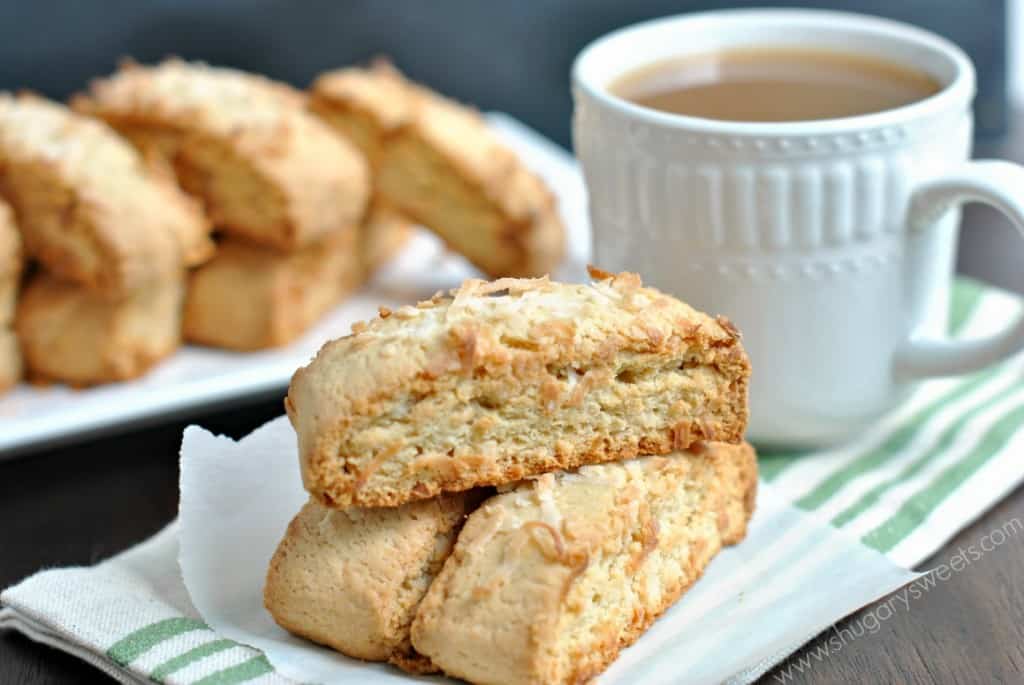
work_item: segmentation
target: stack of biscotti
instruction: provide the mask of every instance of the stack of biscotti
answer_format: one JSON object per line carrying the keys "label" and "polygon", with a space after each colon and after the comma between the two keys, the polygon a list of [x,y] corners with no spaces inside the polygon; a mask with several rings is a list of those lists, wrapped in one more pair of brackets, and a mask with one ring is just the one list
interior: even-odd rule
{"label": "stack of biscotti", "polygon": [[565,231],[553,195],[539,178],[528,170],[513,152],[501,144],[476,111],[411,82],[388,63],[379,60],[367,68],[351,67],[322,74],[310,88],[309,109],[361,147],[374,171],[377,199],[436,232],[449,246],[491,277],[516,276],[521,277],[549,275],[564,257]]}
{"label": "stack of biscotti", "polygon": [[245,350],[281,346],[295,339],[362,282],[365,268],[356,245],[360,228],[367,216],[369,172],[361,152],[306,111],[304,94],[284,84],[241,71],[170,59],[155,66],[127,64],[110,77],[94,82],[88,93],[73,99],[74,107],[109,123],[135,144],[142,153],[200,201],[221,238],[214,258],[191,273],[184,311],[184,336],[189,342]]}
{"label": "stack of biscotti", "polygon": [[448,295],[388,312],[328,345],[293,378],[285,405],[297,435],[303,481],[311,499],[289,526],[269,567],[264,602],[276,621],[287,630],[357,658],[392,662],[413,672],[439,671],[477,683],[578,683],[599,674],[696,580],[721,547],[742,540],[753,508],[757,469],[753,449],[741,441],[746,424],[749,365],[735,329],[724,319],[707,316],[625,274],[615,276],[594,270],[592,285],[556,284],[545,278],[468,282]]}
{"label": "stack of biscotti", "polygon": [[[199,208],[173,184],[154,172],[134,149],[106,125],[73,113],[62,105],[30,95],[0,94],[0,195],[10,204],[23,247],[11,249],[10,237],[0,236],[0,312],[6,323],[19,269],[10,254],[22,252],[38,264],[20,292],[14,325],[29,378],[85,385],[135,378],[177,348],[180,338],[180,313],[184,268],[205,261],[212,248],[207,224]],[[5,374],[16,364],[4,323],[3,348]],[[8,234],[11,213],[4,211],[0,234]]]}

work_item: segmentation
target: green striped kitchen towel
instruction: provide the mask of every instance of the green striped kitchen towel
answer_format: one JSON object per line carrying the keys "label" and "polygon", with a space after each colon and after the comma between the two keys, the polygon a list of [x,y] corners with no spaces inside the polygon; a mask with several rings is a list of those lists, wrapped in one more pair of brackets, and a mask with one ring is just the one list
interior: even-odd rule
{"label": "green striped kitchen towel", "polygon": [[[712,628],[703,616],[695,639],[668,629],[680,613],[705,611],[722,619],[721,631],[736,630],[729,611],[749,609],[758,601],[753,587],[781,563],[787,565],[784,577],[807,576],[801,587],[836,584],[835,563],[853,547],[862,549],[855,573],[846,573],[844,582],[859,583],[866,568],[888,592],[914,577],[909,573],[879,570],[871,555],[908,567],[920,563],[960,529],[1014,488],[1024,475],[1017,452],[1024,444],[1024,356],[970,377],[929,381],[902,408],[878,423],[877,428],[847,446],[813,454],[764,456],[762,463],[764,489],[812,514],[797,521],[766,499],[760,500],[748,541],[717,558],[707,574],[671,613],[613,667],[612,682],[632,682],[631,674],[643,673],[645,682],[659,682],[657,665],[670,657],[693,660],[695,652],[715,649],[706,639]],[[180,524],[176,522],[149,541],[96,567],[45,570],[0,594],[0,625],[77,655],[125,683],[150,682],[181,684],[288,683],[261,652],[215,632],[199,616],[178,569]],[[952,332],[955,337],[981,335],[998,328],[1022,309],[1017,297],[961,279],[954,288]],[[763,655],[754,668],[741,669],[729,682],[748,683],[799,644]],[[850,604],[835,609],[831,622],[877,596],[853,586],[838,594]],[[364,666],[377,682],[399,681],[405,676],[384,666]],[[792,596],[792,602],[812,600],[805,588]],[[826,622],[801,635],[801,640],[828,626]],[[796,566],[787,550],[801,549]],[[263,611],[255,599],[249,613]],[[830,583],[810,582],[826,574]]]}
{"label": "green striped kitchen towel", "polygon": [[178,525],[176,521],[148,541],[96,566],[42,571],[0,594],[0,628],[14,629],[34,640],[62,650],[88,662],[123,683],[189,683],[195,685],[233,685],[238,683],[281,684],[294,682],[277,674],[261,652],[214,634],[199,617],[182,582],[178,565]]}

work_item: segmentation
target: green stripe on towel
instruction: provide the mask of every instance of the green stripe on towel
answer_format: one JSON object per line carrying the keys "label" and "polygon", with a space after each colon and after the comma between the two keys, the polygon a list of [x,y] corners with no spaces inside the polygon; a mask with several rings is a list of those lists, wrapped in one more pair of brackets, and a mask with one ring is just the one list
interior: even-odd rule
{"label": "green stripe on towel", "polygon": [[959,277],[955,280],[952,292],[950,306],[948,330],[949,334],[954,336],[961,331],[980,302],[987,289],[981,283],[969,278]]}
{"label": "green stripe on towel", "polygon": [[117,663],[123,666],[128,664],[156,645],[166,640],[181,634],[195,630],[207,629],[206,624],[196,619],[181,617],[176,617],[155,622],[135,631],[117,642],[107,650],[107,656]]}
{"label": "green stripe on towel", "polygon": [[767,482],[771,482],[783,470],[803,457],[803,454],[784,453],[763,453],[759,454],[759,469],[760,477]]}
{"label": "green stripe on towel", "polygon": [[944,470],[927,486],[906,501],[892,517],[862,538],[865,544],[883,553],[889,552],[912,532],[954,491],[969,477],[975,473],[1003,448],[1010,439],[1019,431],[1024,420],[1024,406],[1017,406],[990,428],[975,447],[959,461]]}
{"label": "green stripe on towel", "polygon": [[818,508],[853,480],[865,474],[870,473],[905,449],[920,433],[925,423],[942,410],[954,402],[973,392],[999,374],[1000,366],[979,373],[963,383],[958,384],[952,389],[921,409],[911,418],[892,433],[878,446],[862,454],[846,465],[830,475],[815,488],[795,502],[797,506],[806,510],[813,510]]}
{"label": "green stripe on towel", "polygon": [[240,645],[232,640],[224,639],[219,639],[200,645],[166,661],[156,667],[150,674],[150,679],[158,683],[162,683],[166,677],[184,668],[201,659]]}
{"label": "green stripe on towel", "polygon": [[1006,399],[1004,393],[997,393],[965,412],[946,428],[931,447],[927,448],[923,455],[909,464],[896,476],[875,486],[857,501],[839,514],[832,521],[833,526],[842,527],[875,505],[884,493],[890,489],[908,482],[930,464],[945,455],[967,423],[979,414]]}
{"label": "green stripe on towel", "polygon": [[223,669],[194,682],[193,685],[236,685],[258,677],[274,670],[265,656],[261,654],[235,666]]}

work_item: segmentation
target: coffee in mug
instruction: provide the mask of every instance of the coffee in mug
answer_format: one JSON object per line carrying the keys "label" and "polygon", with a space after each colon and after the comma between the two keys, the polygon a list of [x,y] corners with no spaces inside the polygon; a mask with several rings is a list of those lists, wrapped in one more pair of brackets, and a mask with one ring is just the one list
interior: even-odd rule
{"label": "coffee in mug", "polygon": [[662,60],[630,71],[612,84],[610,90],[617,95],[642,106],[670,113],[726,121],[777,122],[831,119],[875,113],[914,103],[939,92],[941,84],[926,72],[870,56],[826,50],[762,47],[721,51],[674,59]]}

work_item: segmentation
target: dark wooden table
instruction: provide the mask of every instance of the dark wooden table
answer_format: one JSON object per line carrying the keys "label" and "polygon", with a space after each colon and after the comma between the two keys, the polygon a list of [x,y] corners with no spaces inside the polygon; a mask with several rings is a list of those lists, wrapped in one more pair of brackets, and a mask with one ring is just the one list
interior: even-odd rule
{"label": "dark wooden table", "polygon": [[[216,432],[239,437],[282,412],[280,398],[198,416],[131,433],[65,447],[0,464],[0,587],[5,587],[42,568],[94,563],[154,534],[176,516],[178,496],[177,452],[184,426],[195,421]],[[1024,548],[1018,538],[1004,544],[879,626],[878,631],[846,643],[842,650],[824,658],[818,650],[834,633],[821,635],[761,680],[765,683],[1024,683]],[[991,210],[969,207],[966,213],[958,267],[959,271],[1024,294],[1024,247],[1015,231]],[[112,682],[108,677],[72,657],[11,632],[0,632],[0,683],[28,684]],[[982,536],[1016,517],[1024,522],[1024,488],[1017,490],[920,567],[924,570],[947,561],[962,547],[977,543]],[[979,155],[1024,160],[1024,134],[995,146],[979,147]],[[870,606],[836,626],[839,631],[866,615]]]}

